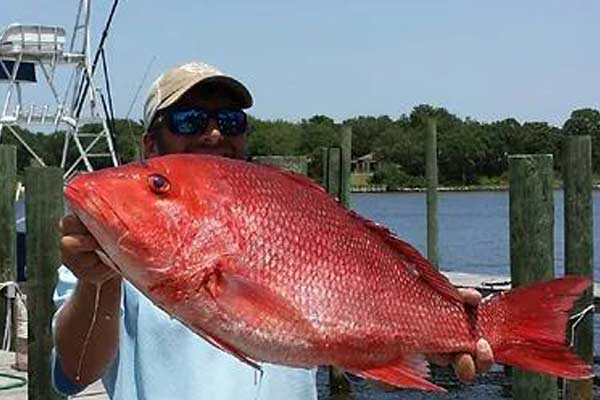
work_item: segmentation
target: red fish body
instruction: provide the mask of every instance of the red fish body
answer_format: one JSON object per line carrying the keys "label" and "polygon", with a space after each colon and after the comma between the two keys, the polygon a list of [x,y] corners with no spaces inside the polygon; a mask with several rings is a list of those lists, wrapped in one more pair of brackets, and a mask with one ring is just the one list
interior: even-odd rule
{"label": "red fish body", "polygon": [[297,366],[336,365],[357,374],[401,386],[428,389],[439,389],[426,380],[426,364],[422,355],[463,352],[474,353],[477,341],[484,337],[490,342],[497,361],[576,380],[592,376],[592,368],[572,354],[565,343],[564,329],[572,304],[590,283],[588,279],[570,277],[516,290],[483,302],[477,309],[466,306],[457,290],[410,245],[393,236],[390,232],[344,208],[309,179],[273,168],[213,156],[173,155],[79,176],[70,182],[65,192],[69,206],[87,226],[120,273],[160,307],[207,340],[247,362],[262,361]]}

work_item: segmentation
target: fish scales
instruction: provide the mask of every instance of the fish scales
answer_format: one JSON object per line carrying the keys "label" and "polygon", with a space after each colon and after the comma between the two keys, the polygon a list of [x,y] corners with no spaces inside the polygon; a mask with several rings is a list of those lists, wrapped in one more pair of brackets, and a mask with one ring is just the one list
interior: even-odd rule
{"label": "fish scales", "polygon": [[[425,348],[432,352],[454,346],[456,351],[470,350],[477,338],[468,334],[468,319],[461,313],[456,313],[457,304],[450,304],[430,288],[418,284],[419,277],[407,261],[401,259],[357,218],[348,218],[348,211],[334,202],[320,189],[294,185],[290,188],[286,176],[275,170],[269,172],[272,176],[252,174],[255,168],[248,166],[249,170],[238,174],[232,170],[222,170],[222,178],[233,190],[232,197],[239,200],[236,206],[237,219],[262,241],[251,237],[245,238],[245,242],[260,244],[246,251],[242,263],[248,266],[251,277],[292,300],[307,315],[311,315],[316,327],[320,327],[325,336],[344,338],[350,333],[359,344],[371,346],[365,338],[375,343],[392,347],[388,356],[391,360],[403,352],[422,352]],[[265,254],[277,254],[276,258],[284,262],[264,264]],[[270,211],[260,219],[255,218],[255,207]],[[315,345],[313,363],[323,351]],[[422,337],[436,338],[434,343],[423,343]],[[428,317],[430,306],[439,311],[432,317]],[[341,288],[355,292],[357,296],[348,296]],[[326,254],[305,249],[328,249]],[[243,175],[245,185],[235,185]],[[440,332],[439,325],[451,328]],[[279,233],[274,226],[283,226]],[[410,323],[414,329],[407,329]]]}
{"label": "fish scales", "polygon": [[[489,340],[498,361],[565,377],[590,376],[590,367],[572,355],[564,345],[564,324],[574,300],[590,283],[582,278],[567,278],[492,299],[476,309],[466,306],[457,290],[423,258],[418,251],[389,232],[340,205],[310,179],[274,168],[211,156],[173,155],[79,176],[66,186],[66,200],[124,276],[160,307],[206,339],[245,362],[263,361],[296,366],[337,365],[360,375],[401,386],[432,390],[441,389],[427,381],[423,355],[473,352],[480,337]],[[532,307],[551,291],[559,293],[545,306],[553,318],[532,317]],[[522,357],[515,351],[525,345],[536,350],[533,359]],[[523,303],[532,303],[521,312]]]}

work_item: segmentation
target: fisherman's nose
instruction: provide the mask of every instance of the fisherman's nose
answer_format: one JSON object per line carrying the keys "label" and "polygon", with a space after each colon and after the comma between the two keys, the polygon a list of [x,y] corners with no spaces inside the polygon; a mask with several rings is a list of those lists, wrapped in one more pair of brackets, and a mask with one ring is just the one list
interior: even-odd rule
{"label": "fisherman's nose", "polygon": [[200,136],[201,140],[214,143],[219,142],[223,137],[222,133],[215,119],[210,119],[207,127],[203,135]]}

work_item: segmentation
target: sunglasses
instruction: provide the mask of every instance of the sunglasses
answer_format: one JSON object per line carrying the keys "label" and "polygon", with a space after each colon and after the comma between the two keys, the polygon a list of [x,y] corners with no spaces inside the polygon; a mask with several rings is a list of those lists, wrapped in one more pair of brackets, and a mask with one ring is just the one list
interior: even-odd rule
{"label": "sunglasses", "polygon": [[238,136],[243,134],[247,128],[247,116],[242,110],[220,110],[212,112],[201,108],[179,108],[169,110],[165,115],[167,124],[169,128],[173,133],[181,135],[192,135],[205,132],[211,119],[215,120],[221,133],[226,136]]}

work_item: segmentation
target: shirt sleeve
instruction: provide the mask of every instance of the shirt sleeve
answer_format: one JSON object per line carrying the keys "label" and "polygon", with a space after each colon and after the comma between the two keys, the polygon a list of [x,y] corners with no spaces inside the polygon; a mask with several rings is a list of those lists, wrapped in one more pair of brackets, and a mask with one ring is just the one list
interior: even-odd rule
{"label": "shirt sleeve", "polygon": [[78,280],[72,272],[66,267],[63,265],[58,268],[58,280],[53,296],[53,300],[57,309],[59,309],[64,303],[72,294],[76,286]]}
{"label": "shirt sleeve", "polygon": [[[71,271],[63,265],[58,270],[58,281],[53,296],[53,300],[57,310],[53,316],[52,327],[53,338],[54,340],[56,318],[61,309],[64,304],[72,294],[75,289],[77,283],[77,279]],[[74,395],[84,390],[86,386],[77,384],[67,377],[62,368],[55,346],[53,347],[51,357],[51,366],[52,384],[54,388],[58,393],[66,395]]]}
{"label": "shirt sleeve", "polygon": [[51,357],[52,369],[51,367],[52,383],[54,388],[58,393],[69,396],[77,394],[84,390],[86,386],[75,383],[71,379],[67,377],[63,370],[60,362],[55,348],[53,347]]}

